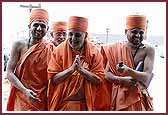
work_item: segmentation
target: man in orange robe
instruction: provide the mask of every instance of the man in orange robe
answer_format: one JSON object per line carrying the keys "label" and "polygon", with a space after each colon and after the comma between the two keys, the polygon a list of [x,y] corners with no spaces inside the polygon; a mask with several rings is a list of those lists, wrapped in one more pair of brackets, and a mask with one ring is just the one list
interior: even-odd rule
{"label": "man in orange robe", "polygon": [[57,46],[64,41],[65,41],[67,34],[67,23],[63,21],[59,21],[57,22],[53,22],[51,28],[51,33],[50,33],[53,38],[52,44],[53,42],[54,46]]}
{"label": "man in orange robe", "polygon": [[29,25],[30,33],[29,39],[18,41],[15,42],[12,48],[10,59],[8,64],[7,73],[7,77],[12,84],[12,86],[9,98],[7,105],[7,110],[10,111],[32,111],[47,110],[47,88],[48,84],[47,73],[47,67],[50,57],[50,53],[52,49],[52,44],[48,45],[49,43],[44,40],[43,39],[48,29],[48,13],[46,10],[42,9],[36,9],[31,12]]}
{"label": "man in orange robe", "polygon": [[104,84],[104,71],[103,66],[102,59],[101,55],[96,47],[88,41],[87,36],[88,19],[83,17],[71,16],[69,19],[69,28],[68,39],[64,42],[58,46],[56,48],[53,52],[48,68],[49,78],[49,88],[48,92],[49,106],[49,110],[54,111],[54,110],[71,111],[82,111],[105,110],[109,110],[109,98],[106,88]]}
{"label": "man in orange robe", "polygon": [[[123,42],[119,42],[105,46],[102,47],[101,52],[103,56],[104,67],[106,67],[106,79],[109,81],[108,86],[109,94],[111,94],[111,110],[114,111],[144,111],[153,110],[152,101],[152,100],[148,93],[147,88],[146,82],[148,82],[152,74],[154,59],[155,52],[153,47],[147,44],[142,44],[142,41],[144,38],[146,26],[146,16],[138,14],[134,14],[136,15],[131,15],[127,16],[126,23],[126,31],[125,31],[128,40]],[[143,63],[140,68],[139,64],[139,62],[143,62]]]}

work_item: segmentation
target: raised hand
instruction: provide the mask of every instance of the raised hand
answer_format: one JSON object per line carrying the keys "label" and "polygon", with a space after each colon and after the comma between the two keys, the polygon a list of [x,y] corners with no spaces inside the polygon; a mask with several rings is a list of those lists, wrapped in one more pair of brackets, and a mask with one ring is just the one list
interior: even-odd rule
{"label": "raised hand", "polygon": [[77,60],[79,59],[77,59],[79,55],[76,55],[75,60],[73,62],[72,66],[70,68],[71,72],[75,72],[73,71],[77,70],[77,66],[78,62]]}
{"label": "raised hand", "polygon": [[76,55],[75,60],[74,59],[75,63],[77,63],[79,66],[80,64],[80,56],[78,55]]}
{"label": "raised hand", "polygon": [[79,54],[78,56],[77,54],[76,59],[77,69],[80,73],[84,68],[81,66],[81,62]]}

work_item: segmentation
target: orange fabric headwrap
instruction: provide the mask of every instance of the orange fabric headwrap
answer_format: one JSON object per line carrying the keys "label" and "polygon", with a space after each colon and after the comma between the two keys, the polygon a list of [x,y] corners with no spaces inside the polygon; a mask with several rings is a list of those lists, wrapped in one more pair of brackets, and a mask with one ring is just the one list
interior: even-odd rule
{"label": "orange fabric headwrap", "polygon": [[126,18],[126,29],[140,28],[145,30],[146,28],[146,16],[145,15],[135,14],[133,15],[128,15]]}
{"label": "orange fabric headwrap", "polygon": [[44,9],[34,9],[36,10],[32,10],[30,16],[29,24],[33,23],[32,22],[32,21],[37,20],[42,20],[48,22],[49,20],[49,16],[48,12]]}
{"label": "orange fabric headwrap", "polygon": [[86,32],[88,27],[88,19],[83,17],[75,16],[71,16],[69,19],[69,28],[67,29],[76,29],[82,31],[82,32]]}
{"label": "orange fabric headwrap", "polygon": [[67,29],[67,23],[62,21],[57,21],[59,22],[53,22],[52,24],[51,31],[53,32],[58,31],[62,31],[60,30],[66,31]]}

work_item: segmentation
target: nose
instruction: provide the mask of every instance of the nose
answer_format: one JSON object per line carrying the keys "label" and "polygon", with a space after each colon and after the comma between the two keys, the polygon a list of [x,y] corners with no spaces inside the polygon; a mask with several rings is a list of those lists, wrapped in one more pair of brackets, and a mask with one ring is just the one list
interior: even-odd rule
{"label": "nose", "polygon": [[74,34],[72,37],[73,42],[75,39],[76,41],[76,38]]}
{"label": "nose", "polygon": [[39,25],[37,28],[37,30],[42,30],[41,26]]}
{"label": "nose", "polygon": [[61,33],[60,38],[64,38],[64,35],[62,34]]}
{"label": "nose", "polygon": [[64,35],[60,35],[59,38],[59,40],[64,41],[65,39]]}
{"label": "nose", "polygon": [[140,34],[138,33],[137,32],[136,37],[140,37]]}

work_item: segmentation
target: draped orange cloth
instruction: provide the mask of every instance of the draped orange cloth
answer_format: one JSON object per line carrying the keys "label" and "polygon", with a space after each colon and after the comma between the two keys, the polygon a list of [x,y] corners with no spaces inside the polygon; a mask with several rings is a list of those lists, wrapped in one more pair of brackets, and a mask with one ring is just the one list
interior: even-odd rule
{"label": "draped orange cloth", "polygon": [[128,15],[126,18],[126,29],[140,28],[146,30],[146,26],[147,24],[146,20],[146,16],[141,14],[134,14],[132,15]]}
{"label": "draped orange cloth", "polygon": [[88,19],[84,17],[74,16],[72,16],[69,18],[68,29],[76,29],[83,32],[86,32],[88,27]]}
{"label": "draped orange cloth", "polygon": [[[118,111],[122,110],[129,111],[144,111],[148,110],[145,103],[144,102],[145,99],[147,103],[149,102],[146,95],[142,94],[140,87],[137,85],[127,85],[121,84],[119,81],[113,80],[110,82],[108,82],[108,89],[109,93],[111,96],[111,108],[109,108],[113,111]],[[101,51],[102,54],[104,59],[104,67],[106,66],[107,62],[109,62],[109,66],[111,71],[114,75],[123,77],[128,75],[126,75],[118,72],[116,68],[116,66],[119,62],[123,61],[123,63],[129,67],[134,69],[135,67],[133,57],[131,51],[131,50],[128,46],[127,48],[126,42],[120,42],[113,44],[111,44],[106,46],[102,46]]]}
{"label": "draped orange cloth", "polygon": [[47,110],[47,88],[48,84],[47,73],[47,65],[48,65],[52,49],[53,46],[44,40],[32,46],[20,59],[17,64],[15,68],[15,74],[26,88],[28,88],[32,90],[36,93],[37,93],[37,97],[40,98],[41,102],[33,102],[28,99],[25,94],[13,86],[12,86],[9,98],[7,105],[7,110],[10,111],[32,111]]}
{"label": "draped orange cloth", "polygon": [[60,31],[66,31],[67,29],[67,23],[62,21],[57,21],[59,22],[53,22],[51,28],[52,33],[53,32]]}
{"label": "draped orange cloth", "polygon": [[42,20],[46,22],[50,21],[49,20],[49,16],[48,12],[44,9],[42,9],[38,8],[40,9],[35,9],[31,11],[29,22],[29,24],[33,22],[31,21],[38,20]]}
{"label": "draped orange cloth", "polygon": [[[90,81],[86,80],[82,74],[73,74],[60,83],[55,85],[52,84],[51,78],[56,74],[68,68],[72,65],[73,61],[73,52],[70,46],[69,45],[68,40],[67,40],[61,44],[57,47],[55,49],[52,56],[48,67],[49,81],[48,97],[49,103],[48,107],[50,111],[57,110],[68,110],[67,108],[69,101],[68,103],[67,99],[74,95],[78,93],[79,89],[83,89],[85,97],[85,102],[87,106],[87,110],[91,111],[96,110],[109,110],[109,96],[106,88],[104,84],[104,71],[102,63],[102,59],[101,55],[96,47],[91,44],[90,42],[86,41],[85,43],[84,52],[81,58],[81,64],[84,68],[93,73],[96,74],[101,81],[101,84],[97,86],[91,83]],[[72,105],[70,106],[75,106],[73,105]]]}

